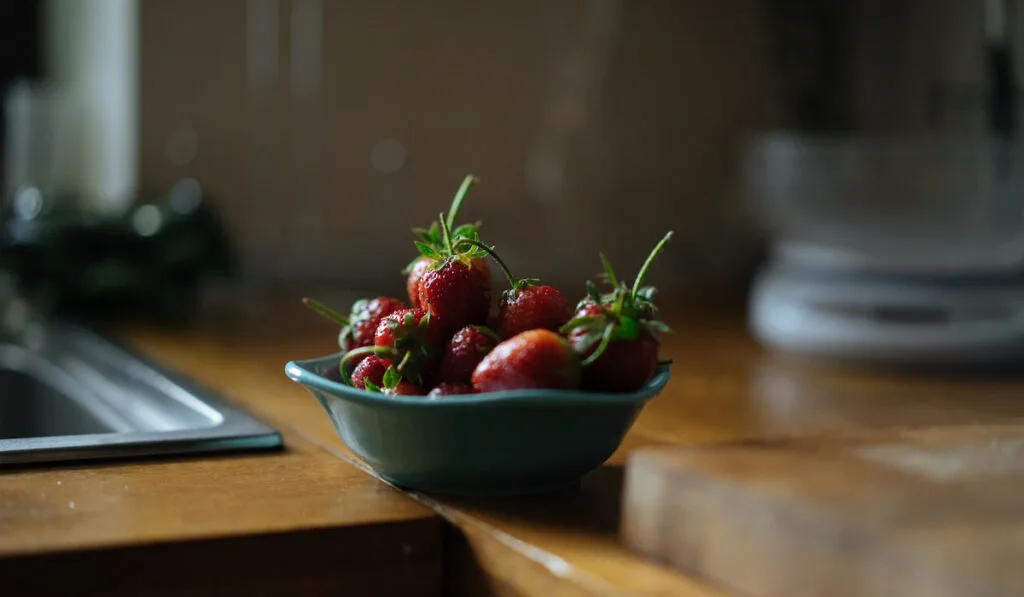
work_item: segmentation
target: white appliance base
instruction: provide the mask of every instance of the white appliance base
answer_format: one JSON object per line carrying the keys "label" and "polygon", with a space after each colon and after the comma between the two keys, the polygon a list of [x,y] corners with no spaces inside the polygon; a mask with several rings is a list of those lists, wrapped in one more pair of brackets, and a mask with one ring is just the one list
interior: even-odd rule
{"label": "white appliance base", "polygon": [[891,364],[996,364],[1016,361],[1024,363],[1024,279],[1017,278],[976,280],[954,278],[924,281],[895,277],[891,278],[813,275],[769,265],[757,278],[750,300],[750,323],[754,336],[765,345],[790,352],[822,357]]}

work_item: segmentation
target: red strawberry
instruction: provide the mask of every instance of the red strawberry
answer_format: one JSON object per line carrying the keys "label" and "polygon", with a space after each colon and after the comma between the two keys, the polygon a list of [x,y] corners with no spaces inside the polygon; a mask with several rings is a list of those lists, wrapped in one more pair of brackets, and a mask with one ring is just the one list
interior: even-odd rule
{"label": "red strawberry", "polygon": [[458,331],[451,339],[443,357],[437,379],[438,383],[463,384],[468,384],[474,369],[484,357],[488,353],[501,341],[501,337],[488,328],[480,326],[467,326]]}
{"label": "red strawberry", "polygon": [[410,305],[414,308],[420,308],[419,293],[419,282],[423,275],[434,261],[426,257],[420,256],[410,264],[407,269],[408,273],[406,288],[410,301]]}
{"label": "red strawberry", "polygon": [[573,317],[569,304],[560,291],[548,285],[526,285],[520,288],[508,291],[503,298],[499,313],[500,331],[508,337],[530,329],[545,329],[556,331]]}
{"label": "red strawberry", "polygon": [[347,353],[342,360],[342,364],[372,354],[391,362],[401,376],[418,385],[426,385],[432,377],[439,359],[442,341],[442,329],[421,309],[404,309],[385,316],[381,321],[376,332],[374,346],[356,349]]}
{"label": "red strawberry", "polygon": [[422,388],[406,381],[402,381],[392,388],[384,388],[381,392],[390,395],[396,395],[419,396],[424,395],[424,392]]}
{"label": "red strawberry", "polygon": [[608,392],[630,392],[641,388],[652,376],[657,366],[660,333],[670,331],[667,326],[654,318],[657,310],[652,300],[655,288],[640,286],[655,258],[659,255],[672,236],[671,230],[656,246],[646,260],[631,288],[618,281],[609,263],[602,257],[608,282],[614,287],[613,291],[603,296],[599,295],[593,283],[588,281],[588,298],[580,302],[574,319],[562,328],[574,350],[583,358],[583,389]]}
{"label": "red strawberry", "polygon": [[552,389],[572,389],[579,386],[581,372],[579,360],[565,339],[552,331],[539,329],[523,332],[499,344],[479,363],[472,375],[472,383],[475,390],[481,393],[505,390],[547,388]]}
{"label": "red strawberry", "polygon": [[452,333],[468,325],[481,325],[485,323],[490,310],[491,298],[491,282],[489,270],[474,263],[472,258],[463,257],[451,257],[432,265],[420,280],[419,293],[421,307],[437,320],[446,333]]}
{"label": "red strawberry", "polygon": [[365,299],[357,301],[353,304],[349,317],[345,317],[311,298],[304,298],[302,302],[318,313],[342,326],[338,338],[338,342],[341,349],[346,352],[354,349],[373,345],[375,333],[381,319],[394,311],[406,308],[402,302],[396,299],[382,296],[370,300]]}
{"label": "red strawberry", "polygon": [[379,386],[383,384],[383,380],[385,373],[390,365],[389,362],[375,355],[369,355],[361,360],[353,372],[350,378],[351,385],[356,388],[362,389],[366,389],[366,382]]}
{"label": "red strawberry", "polygon": [[456,383],[441,383],[434,388],[427,394],[428,398],[434,398],[452,395],[461,395],[474,393],[473,387],[467,383],[462,384]]}
{"label": "red strawberry", "polygon": [[[442,215],[439,221],[433,221],[429,229],[417,228],[412,229],[418,239],[415,243],[420,255],[409,264],[403,271],[407,275],[406,288],[412,308],[422,307],[419,296],[420,280],[432,264],[453,255],[452,244],[464,239],[478,239],[479,223],[455,226],[455,222],[469,188],[478,181],[473,175],[467,175],[464,179],[453,199],[447,215]],[[485,268],[482,273],[490,280],[490,273],[484,260],[473,260],[474,265]]]}
{"label": "red strawberry", "polygon": [[[632,392],[644,386],[656,370],[658,358],[659,340],[650,332],[643,330],[632,340],[620,340],[611,342],[599,357],[583,369],[582,387],[586,390],[608,392]],[[574,349],[580,349],[584,342],[585,330],[577,330],[569,334],[569,341]],[[592,343],[580,355],[585,358],[591,356],[598,347]]]}

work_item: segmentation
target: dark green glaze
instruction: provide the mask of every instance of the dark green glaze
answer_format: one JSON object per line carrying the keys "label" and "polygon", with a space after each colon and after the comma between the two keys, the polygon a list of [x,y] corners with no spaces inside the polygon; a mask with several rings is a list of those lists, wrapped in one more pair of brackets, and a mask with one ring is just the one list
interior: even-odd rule
{"label": "dark green glaze", "polygon": [[615,451],[646,402],[658,394],[670,379],[670,365],[661,365],[645,388],[632,394],[602,394],[573,391],[529,390],[450,396],[434,399],[412,396],[390,396],[365,392],[327,379],[317,373],[335,367],[341,355],[287,363],[285,374],[305,387],[325,409],[343,443],[382,478],[398,486],[432,492],[456,494],[523,494],[554,490],[575,484],[583,475],[601,465]]}

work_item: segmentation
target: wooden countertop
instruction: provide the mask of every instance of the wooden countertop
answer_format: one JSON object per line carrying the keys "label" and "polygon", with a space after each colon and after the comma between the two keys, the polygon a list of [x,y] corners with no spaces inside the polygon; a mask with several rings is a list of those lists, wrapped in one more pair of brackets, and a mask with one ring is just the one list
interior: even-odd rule
{"label": "wooden countertop", "polygon": [[[1024,414],[1024,382],[1009,380],[964,381],[916,378],[809,364],[765,353],[748,338],[739,312],[690,312],[666,303],[666,318],[677,332],[666,340],[663,353],[676,361],[669,388],[646,408],[621,448],[606,465],[586,478],[580,490],[555,495],[510,499],[462,499],[402,493],[367,475],[344,449],[317,403],[282,373],[285,361],[334,352],[334,332],[292,300],[232,313],[216,313],[188,330],[131,327],[124,335],[130,344],[199,380],[282,430],[288,450],[274,454],[13,470],[0,474],[0,556],[15,556],[233,537],[277,535],[332,529],[338,564],[357,553],[368,527],[394,530],[377,546],[382,554],[420,575],[419,593],[461,595],[722,595],[707,585],[625,552],[616,538],[624,456],[638,446],[667,443],[686,444],[759,436],[817,433],[847,429],[992,421]],[[372,582],[400,576],[382,572],[380,562],[367,555],[350,567]],[[445,532],[438,516],[450,521],[459,532]],[[440,546],[443,538],[444,552],[423,553],[425,545]]]}

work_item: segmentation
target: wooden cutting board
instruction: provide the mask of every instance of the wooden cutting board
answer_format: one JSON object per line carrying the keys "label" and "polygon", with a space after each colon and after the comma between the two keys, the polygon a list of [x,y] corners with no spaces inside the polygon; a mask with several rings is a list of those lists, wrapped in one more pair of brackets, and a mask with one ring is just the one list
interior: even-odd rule
{"label": "wooden cutting board", "polygon": [[1024,597],[1024,423],[1007,424],[936,428],[828,439],[788,439],[691,448],[660,448],[634,452],[627,465],[621,536],[628,548],[740,594],[753,597],[886,596],[913,597]]}

